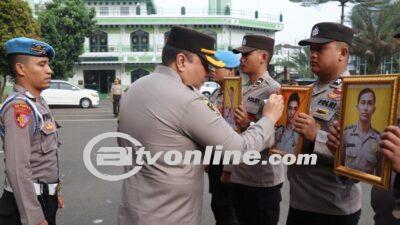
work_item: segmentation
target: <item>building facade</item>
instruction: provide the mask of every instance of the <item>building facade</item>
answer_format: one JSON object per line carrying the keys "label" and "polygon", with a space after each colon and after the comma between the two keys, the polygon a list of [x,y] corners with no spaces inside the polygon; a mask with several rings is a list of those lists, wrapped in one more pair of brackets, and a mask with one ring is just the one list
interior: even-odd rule
{"label": "building facade", "polygon": [[95,9],[97,23],[100,29],[93,35],[85,40],[84,53],[81,57],[81,62],[77,63],[74,70],[75,75],[69,81],[84,88],[95,89],[102,93],[107,93],[113,80],[117,77],[121,79],[122,86],[126,87],[141,77],[151,73],[157,64],[161,63],[161,52],[172,26],[185,26],[202,32],[212,36],[216,39],[218,49],[227,50],[241,45],[243,36],[247,34],[259,34],[274,37],[276,32],[283,29],[283,17],[262,14],[257,11],[251,12],[246,12],[235,9],[230,0],[209,0],[209,9],[187,9],[183,7],[176,9],[165,9],[157,8],[154,0],[85,0],[86,7]]}

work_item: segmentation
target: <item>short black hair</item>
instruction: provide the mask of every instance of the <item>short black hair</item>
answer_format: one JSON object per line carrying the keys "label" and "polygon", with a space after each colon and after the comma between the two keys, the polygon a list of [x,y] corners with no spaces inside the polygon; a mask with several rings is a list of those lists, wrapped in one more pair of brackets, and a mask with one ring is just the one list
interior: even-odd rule
{"label": "short black hair", "polygon": [[21,63],[26,64],[29,58],[29,56],[17,54],[12,54],[8,56],[7,57],[7,61],[9,66],[10,74],[11,77],[14,83],[16,82],[17,77],[15,65],[18,63]]}
{"label": "short black hair", "polygon": [[175,61],[176,57],[179,53],[183,53],[187,58],[188,56],[189,61],[192,61],[192,54],[195,54],[188,51],[171,46],[167,45],[166,44],[163,48],[162,53],[162,64],[165,66],[169,66]]}
{"label": "short black hair", "polygon": [[372,93],[374,101],[375,103],[376,101],[376,97],[375,93],[372,89],[368,88],[365,88],[361,90],[358,96],[357,104],[359,103],[361,96],[367,93]]}
{"label": "short black hair", "polygon": [[299,93],[293,92],[295,93],[292,93],[289,97],[287,104],[288,107],[289,105],[289,103],[293,101],[296,101],[299,105],[300,103],[300,98],[298,94]]}

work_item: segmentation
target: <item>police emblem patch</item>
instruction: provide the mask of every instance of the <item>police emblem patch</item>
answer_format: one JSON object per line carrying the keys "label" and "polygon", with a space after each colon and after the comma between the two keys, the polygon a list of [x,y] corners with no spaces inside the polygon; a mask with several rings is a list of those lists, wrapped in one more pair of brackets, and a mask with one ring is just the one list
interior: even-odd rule
{"label": "police emblem patch", "polygon": [[24,128],[28,125],[30,121],[31,115],[32,110],[31,109],[27,104],[23,103],[13,104],[14,112],[14,118],[16,123],[20,128]]}
{"label": "police emblem patch", "polygon": [[319,28],[317,27],[315,27],[312,32],[312,35],[310,36],[315,36],[319,34]]}
{"label": "police emblem patch", "polygon": [[44,55],[46,54],[45,47],[46,46],[36,44],[32,44],[32,46],[31,51],[36,54]]}
{"label": "police emblem patch", "polygon": [[52,131],[54,128],[54,126],[52,122],[48,121],[47,123],[46,121],[45,127],[47,130]]}

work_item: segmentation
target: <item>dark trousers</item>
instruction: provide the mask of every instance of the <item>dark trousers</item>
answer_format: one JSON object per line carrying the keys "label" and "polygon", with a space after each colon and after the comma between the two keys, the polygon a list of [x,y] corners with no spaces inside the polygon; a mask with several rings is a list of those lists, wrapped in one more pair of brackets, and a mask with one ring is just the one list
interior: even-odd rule
{"label": "dark trousers", "polygon": [[239,221],[239,225],[277,225],[279,220],[281,196],[281,190],[282,184],[272,187],[253,187],[237,184],[232,184],[232,195],[235,212]]}
{"label": "dark trousers", "polygon": [[290,207],[286,225],[357,225],[361,214],[361,210],[349,215],[332,215],[322,214],[304,211],[296,209]]}
{"label": "dark trousers", "polygon": [[121,95],[113,95],[113,113],[114,115],[118,115],[119,113],[119,105],[121,97]]}
{"label": "dark trousers", "polygon": [[238,225],[238,221],[234,212],[231,193],[231,184],[224,184],[220,182],[220,178],[222,174],[223,166],[221,165],[210,165],[208,173],[209,179],[211,198],[211,208],[214,215],[216,221],[216,225]]}
{"label": "dark trousers", "polygon": [[[0,200],[0,225],[21,225],[20,216],[13,193],[6,191],[4,191],[2,196]],[[49,225],[56,225],[56,214],[58,207],[57,196],[42,195],[37,197],[41,205],[45,218]]]}

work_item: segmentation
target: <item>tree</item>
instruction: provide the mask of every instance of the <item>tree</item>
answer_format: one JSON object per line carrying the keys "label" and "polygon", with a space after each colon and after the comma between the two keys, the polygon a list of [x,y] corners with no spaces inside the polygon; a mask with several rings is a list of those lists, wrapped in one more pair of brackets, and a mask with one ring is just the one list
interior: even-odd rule
{"label": "tree", "polygon": [[295,55],[291,55],[290,54],[289,59],[280,60],[276,62],[276,64],[285,67],[285,66],[296,71],[297,71],[301,78],[312,78],[313,74],[310,67],[310,61],[309,63],[310,55],[310,48],[308,47],[302,47]]}
{"label": "tree", "polygon": [[289,0],[292,2],[297,2],[302,4],[302,6],[306,6],[307,7],[309,6],[321,4],[334,1],[337,2],[339,2],[341,7],[341,24],[345,23],[344,22],[345,15],[344,14],[344,9],[347,3],[359,3],[366,4],[366,5],[379,3],[383,4],[387,2],[386,0],[380,0],[382,1],[376,0]]}
{"label": "tree", "polygon": [[45,41],[54,47],[56,54],[55,60],[52,63],[52,68],[54,72],[54,77],[57,78],[65,79],[73,76],[73,69],[75,62],[79,62],[79,56],[83,54],[84,50],[84,41],[96,28],[96,24],[94,20],[95,12],[94,10],[88,10],[84,5],[83,0],[54,0],[51,2],[46,4],[46,10],[39,15],[39,20],[41,27],[41,32]]}
{"label": "tree", "polygon": [[3,94],[5,88],[7,75],[10,75],[11,73],[10,69],[5,59],[4,43],[8,40],[12,38],[19,37],[27,37],[39,39],[39,33],[40,31],[38,22],[33,18],[31,9],[27,3],[23,0],[2,0],[0,3],[0,7],[1,11],[0,16],[0,77],[0,102],[1,102]]}
{"label": "tree", "polygon": [[369,6],[359,5],[353,8],[350,18],[353,28],[356,32],[354,39],[353,38],[352,54],[358,56],[362,59],[366,60],[367,64],[367,74],[375,74],[379,73],[379,69],[383,59],[392,57],[395,53],[400,51],[400,41],[392,37],[398,32],[398,28],[400,28],[400,14],[398,13],[400,10],[400,1],[385,7],[377,9],[377,8]]}

